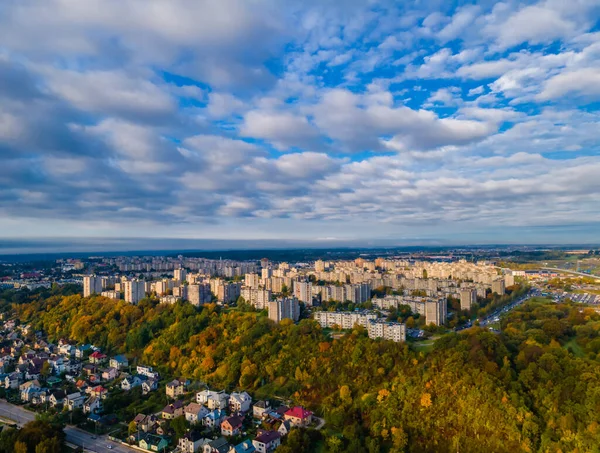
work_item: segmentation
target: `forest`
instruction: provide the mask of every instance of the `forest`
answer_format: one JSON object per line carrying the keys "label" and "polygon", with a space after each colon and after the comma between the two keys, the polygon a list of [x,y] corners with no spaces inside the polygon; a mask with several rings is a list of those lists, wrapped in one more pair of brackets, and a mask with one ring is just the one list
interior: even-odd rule
{"label": "forest", "polygon": [[184,377],[205,382],[215,389],[245,389],[257,399],[281,397],[306,406],[327,420],[324,431],[299,431],[289,436],[278,451],[385,452],[516,452],[597,452],[600,444],[600,315],[593,309],[569,303],[557,304],[544,299],[531,301],[509,313],[502,321],[502,333],[476,328],[440,336],[431,352],[417,351],[410,345],[370,339],[361,327],[334,341],[313,320],[305,319],[296,325],[286,320],[276,326],[263,313],[221,308],[211,303],[198,310],[189,304],[161,305],[146,299],[136,306],[95,296],[89,298],[57,292],[10,304],[20,321],[46,333],[53,342],[61,338],[98,345],[110,353],[125,353],[131,358],[157,367],[167,377]]}

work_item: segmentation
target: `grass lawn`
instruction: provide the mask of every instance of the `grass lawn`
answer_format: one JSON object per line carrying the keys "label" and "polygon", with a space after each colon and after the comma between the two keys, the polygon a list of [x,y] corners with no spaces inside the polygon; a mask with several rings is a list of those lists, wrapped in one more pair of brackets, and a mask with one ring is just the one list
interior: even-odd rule
{"label": "grass lawn", "polygon": [[565,349],[570,348],[577,357],[584,357],[585,355],[584,351],[583,350],[580,345],[576,342],[576,339],[572,339],[569,341],[563,346]]}
{"label": "grass lawn", "polygon": [[421,351],[426,352],[432,351],[435,340],[436,339],[427,339],[429,340],[424,340],[417,342],[413,343],[415,350],[421,352]]}

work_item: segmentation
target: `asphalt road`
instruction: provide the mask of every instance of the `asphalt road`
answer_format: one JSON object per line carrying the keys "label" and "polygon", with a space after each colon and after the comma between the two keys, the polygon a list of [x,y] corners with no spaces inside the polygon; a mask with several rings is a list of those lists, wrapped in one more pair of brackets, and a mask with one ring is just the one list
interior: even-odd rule
{"label": "asphalt road", "polygon": [[[72,426],[66,426],[64,430],[67,442],[83,447],[87,451],[102,453],[106,452],[125,453],[130,453],[138,451],[118,443],[110,441],[106,436],[102,435],[95,436],[87,432]],[[26,423],[35,419],[35,413],[27,410],[19,406],[13,405],[5,401],[0,400],[0,418],[16,421],[19,426],[23,426]],[[112,449],[107,448],[110,445]]]}

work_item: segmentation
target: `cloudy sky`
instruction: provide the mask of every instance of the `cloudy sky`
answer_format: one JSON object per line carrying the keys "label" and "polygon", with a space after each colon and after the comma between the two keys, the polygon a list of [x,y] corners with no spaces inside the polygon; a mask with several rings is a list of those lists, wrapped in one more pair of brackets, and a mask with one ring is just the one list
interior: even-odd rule
{"label": "cloudy sky", "polygon": [[600,5],[599,0],[486,2],[334,0],[2,0],[0,10],[0,238],[77,237],[145,237],[339,241],[356,240],[490,242],[599,242],[600,225]]}

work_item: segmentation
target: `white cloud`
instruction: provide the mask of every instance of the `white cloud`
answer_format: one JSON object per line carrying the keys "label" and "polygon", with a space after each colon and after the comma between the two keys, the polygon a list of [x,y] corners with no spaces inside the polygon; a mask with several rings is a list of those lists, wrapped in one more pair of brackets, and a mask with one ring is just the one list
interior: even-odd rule
{"label": "white cloud", "polygon": [[294,147],[309,147],[314,146],[319,135],[317,130],[310,124],[306,117],[285,112],[267,111],[258,111],[254,110],[247,113],[244,117],[244,121],[240,131],[241,136],[262,138],[270,141],[277,149],[284,150]]}
{"label": "white cloud", "polygon": [[588,68],[560,73],[545,82],[542,92],[537,97],[541,100],[546,100],[559,98],[568,95],[576,95],[590,100],[594,100],[600,98],[600,67],[596,68]]}

